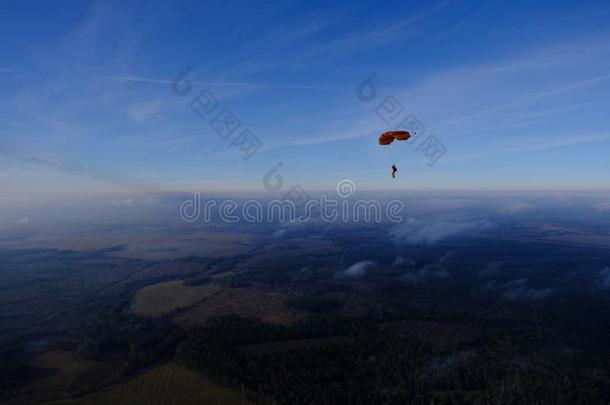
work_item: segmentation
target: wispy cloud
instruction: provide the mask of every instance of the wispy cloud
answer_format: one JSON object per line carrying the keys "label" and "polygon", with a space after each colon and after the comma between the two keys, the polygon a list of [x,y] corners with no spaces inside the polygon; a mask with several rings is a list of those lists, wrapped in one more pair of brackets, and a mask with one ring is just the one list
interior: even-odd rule
{"label": "wispy cloud", "polygon": [[[259,83],[231,82],[213,82],[195,81],[191,84],[195,86],[214,87],[235,87],[242,88],[265,89],[301,90],[306,90],[330,92],[334,92],[335,90],[327,87],[295,85],[279,85]],[[172,84],[173,80],[158,79],[134,76],[111,76],[108,78],[128,82],[136,82],[156,84]]]}
{"label": "wispy cloud", "polygon": [[120,175],[107,171],[101,170],[75,162],[68,161],[44,154],[28,153],[11,153],[5,152],[0,154],[0,158],[4,158],[9,161],[20,162],[32,167],[39,173],[47,174],[52,171],[95,181],[134,190],[150,192],[159,190],[159,186],[145,181],[140,178],[136,179],[129,177],[124,174]]}
{"label": "wispy cloud", "polygon": [[16,158],[20,160],[37,164],[45,166],[49,166],[58,169],[65,169],[66,165],[61,161],[55,158],[43,155],[33,154],[20,154],[15,156]]}
{"label": "wispy cloud", "polygon": [[537,100],[591,85],[603,81],[610,79],[610,73],[604,75],[585,80],[583,80],[532,95],[527,97],[494,107],[478,111],[444,122],[431,126],[431,128],[438,128],[444,126],[452,125],[463,121],[483,115],[485,115],[520,106],[531,102]]}
{"label": "wispy cloud", "polygon": [[530,203],[520,202],[516,202],[514,203],[500,207],[499,210],[501,212],[515,214],[513,213],[518,213],[530,210],[536,207],[532,204]]}
{"label": "wispy cloud", "polygon": [[497,262],[492,262],[487,265],[488,266],[484,268],[478,272],[478,276],[481,277],[496,276],[496,275],[501,273],[502,271],[502,265],[503,263],[499,261],[495,261]]}
{"label": "wispy cloud", "polygon": [[490,146],[489,150],[484,152],[475,154],[458,156],[453,157],[451,156],[444,160],[446,162],[460,162],[484,159],[505,155],[536,151],[547,150],[563,147],[610,141],[610,134],[595,134],[593,135],[584,135],[564,136],[560,138],[547,136],[549,140],[526,142],[521,141],[517,143],[506,144]]}
{"label": "wispy cloud", "polygon": [[527,279],[517,279],[500,286],[500,288],[504,289],[503,298],[510,301],[537,301],[548,297],[556,291],[550,288],[538,288],[532,287]]}
{"label": "wispy cloud", "polygon": [[[367,119],[348,119],[344,122],[340,122],[341,118],[337,118],[337,122],[333,126],[322,131],[315,131],[315,134],[307,134],[303,136],[288,138],[280,138],[274,139],[272,144],[267,144],[260,150],[267,151],[291,147],[294,146],[310,146],[321,145],[329,143],[362,138],[378,134],[380,126],[380,122]],[[358,117],[361,113],[352,113]]]}
{"label": "wispy cloud", "polygon": [[137,122],[142,124],[147,123],[160,115],[165,110],[167,106],[167,102],[162,99],[158,98],[153,99],[143,103],[133,104],[128,107],[128,113],[131,118]]}
{"label": "wispy cloud", "polygon": [[507,0],[498,0],[494,1],[486,2],[484,6],[467,15],[448,28],[444,30],[437,34],[434,38],[437,39],[443,38],[457,31],[466,25],[473,20],[487,13],[503,4]]}
{"label": "wispy cloud", "polygon": [[610,212],[610,202],[604,202],[594,205],[594,209],[600,212]]}
{"label": "wispy cloud", "polygon": [[600,273],[598,279],[598,285],[602,288],[610,288],[610,266],[608,266],[603,269]]}
{"label": "wispy cloud", "polygon": [[[422,119],[428,131],[438,131],[444,129],[471,128],[471,123],[499,112],[509,111],[513,124],[519,115],[530,117],[534,114],[531,110],[524,113],[510,111],[518,107],[526,106],[539,100],[548,100],[558,95],[598,85],[610,79],[610,73],[567,83],[531,94],[530,86],[522,85],[531,82],[530,75],[543,73],[558,74],[574,68],[575,61],[570,56],[582,49],[587,41],[583,40],[558,44],[554,46],[522,53],[493,63],[485,62],[461,67],[435,71],[418,81],[416,85],[408,88],[398,88],[391,93],[403,104],[408,100],[417,100],[417,108],[411,111]],[[336,121],[344,119],[346,125],[339,127],[335,121],[332,128],[316,132],[321,135],[300,137],[269,147],[275,148],[293,145],[318,145],[350,139],[362,138],[378,132],[385,124],[372,110],[374,105],[365,110],[361,104],[347,106],[338,111]],[[526,146],[532,150],[544,149],[605,140],[605,134],[585,136],[580,134],[557,140],[556,135],[548,142],[535,141]],[[606,45],[589,46],[586,58],[578,60],[580,67],[595,66],[599,59],[610,51]],[[500,95],[511,101],[494,105]],[[463,157],[452,155],[461,160],[477,159],[478,155]],[[498,148],[496,144],[492,149],[504,153],[512,148]],[[545,112],[555,114],[564,110],[555,108]],[[496,140],[508,139],[497,135]],[[513,152],[520,152],[524,149],[520,147]],[[487,157],[488,153],[482,153],[480,157]],[[354,116],[362,118],[354,120]]]}
{"label": "wispy cloud", "polygon": [[392,264],[392,266],[397,266],[412,267],[416,265],[415,261],[409,258],[404,258],[401,256],[397,256]]}
{"label": "wispy cloud", "polygon": [[16,222],[17,225],[25,225],[29,224],[30,220],[29,217],[23,217],[25,218],[18,219]]}
{"label": "wispy cloud", "polygon": [[276,231],[274,231],[271,235],[271,237],[274,238],[278,239],[283,237],[286,234],[287,230],[285,229],[280,229]]}
{"label": "wispy cloud", "polygon": [[448,259],[455,255],[455,251],[450,251],[444,255],[435,263],[427,265],[420,269],[411,269],[401,277],[401,280],[407,282],[414,284],[439,279],[445,279],[450,277],[450,275],[446,263]]}
{"label": "wispy cloud", "polygon": [[375,47],[400,39],[404,39],[407,35],[414,32],[415,24],[437,13],[443,9],[449,4],[449,0],[442,0],[435,3],[430,7],[401,20],[401,21],[388,24],[379,25],[372,29],[364,32],[360,32],[343,37],[312,48],[304,52],[300,55],[300,59],[303,63],[315,61],[318,62],[322,59],[329,57],[334,57],[355,51],[360,51],[366,48]]}
{"label": "wispy cloud", "polygon": [[514,302],[520,302],[530,304],[534,302],[543,300],[551,296],[557,292],[557,288],[539,287],[533,286],[530,280],[523,278],[517,279],[505,282],[496,282],[496,280],[489,281],[473,290],[474,292],[486,294],[490,293],[497,294],[504,300]]}

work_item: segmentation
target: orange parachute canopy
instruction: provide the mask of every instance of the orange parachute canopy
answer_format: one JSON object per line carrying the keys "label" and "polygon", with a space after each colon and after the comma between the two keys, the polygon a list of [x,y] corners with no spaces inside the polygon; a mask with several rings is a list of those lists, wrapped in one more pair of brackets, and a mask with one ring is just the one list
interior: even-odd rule
{"label": "orange parachute canopy", "polygon": [[379,140],[379,145],[387,145],[391,144],[395,140],[404,141],[408,140],[411,136],[408,131],[386,131],[380,135]]}

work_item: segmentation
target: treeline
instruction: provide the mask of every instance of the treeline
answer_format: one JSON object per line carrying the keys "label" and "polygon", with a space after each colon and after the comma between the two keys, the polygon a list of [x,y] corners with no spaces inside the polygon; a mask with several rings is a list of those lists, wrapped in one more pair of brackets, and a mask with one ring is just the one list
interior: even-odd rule
{"label": "treeline", "polygon": [[[288,326],[267,325],[235,316],[225,316],[210,320],[205,327],[190,331],[177,350],[176,359],[219,383],[240,388],[252,399],[260,403],[277,404],[313,404],[342,403],[485,404],[492,403],[515,404],[598,404],[607,403],[610,385],[607,365],[585,357],[548,354],[523,353],[519,337],[477,342],[473,347],[444,351],[424,342],[406,338],[392,329],[372,325],[367,320],[321,319],[307,321]],[[533,346],[537,347],[545,342],[537,342]]]}
{"label": "treeline", "polygon": [[79,339],[76,351],[78,357],[84,360],[102,361],[125,358],[128,370],[136,370],[174,354],[174,350],[181,338],[183,333],[176,327],[161,320],[156,320],[124,314],[118,314],[112,317],[103,320],[89,328],[82,330],[83,334]]}
{"label": "treeline", "polygon": [[342,302],[336,299],[328,298],[321,296],[301,296],[289,299],[286,303],[287,308],[297,311],[317,313],[321,313],[328,312],[343,306]]}

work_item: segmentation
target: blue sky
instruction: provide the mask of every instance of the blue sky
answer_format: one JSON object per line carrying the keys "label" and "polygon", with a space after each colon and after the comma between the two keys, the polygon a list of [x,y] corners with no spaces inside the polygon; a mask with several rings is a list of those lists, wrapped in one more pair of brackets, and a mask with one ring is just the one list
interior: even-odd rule
{"label": "blue sky", "polygon": [[[180,191],[264,191],[262,177],[280,161],[284,192],[297,183],[306,190],[331,189],[340,178],[351,178],[360,189],[400,191],[423,190],[608,190],[610,162],[610,4],[603,1],[447,1],[429,2],[201,1],[185,2],[3,2],[0,18],[0,184],[5,195],[36,198],[97,193]],[[377,146],[378,133],[397,126],[385,123],[374,111],[390,95],[427,128],[418,142],[433,134],[447,151],[432,167],[417,144],[396,143],[388,147]],[[222,108],[230,108],[242,126],[226,141],[209,124]],[[206,120],[191,110],[190,101],[206,88],[218,101],[218,108]],[[247,161],[232,141],[246,128],[263,144]],[[186,97],[172,93],[170,82],[188,66],[193,89]],[[357,97],[358,86],[373,73],[376,98],[368,103]],[[398,179],[388,176],[392,162],[399,166]]]}

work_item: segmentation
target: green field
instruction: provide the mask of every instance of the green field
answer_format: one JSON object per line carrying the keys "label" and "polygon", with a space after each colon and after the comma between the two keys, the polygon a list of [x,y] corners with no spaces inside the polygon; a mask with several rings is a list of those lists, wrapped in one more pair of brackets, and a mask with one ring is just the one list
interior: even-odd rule
{"label": "green field", "polygon": [[163,405],[174,404],[179,405],[200,404],[233,404],[246,405],[252,403],[241,396],[237,390],[221,387],[208,381],[199,375],[175,363],[169,363],[146,372],[122,384],[116,385],[74,400],[54,402],[55,405],[137,405]]}

